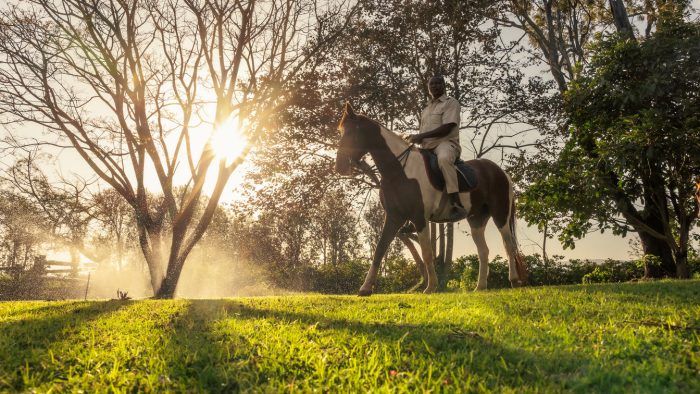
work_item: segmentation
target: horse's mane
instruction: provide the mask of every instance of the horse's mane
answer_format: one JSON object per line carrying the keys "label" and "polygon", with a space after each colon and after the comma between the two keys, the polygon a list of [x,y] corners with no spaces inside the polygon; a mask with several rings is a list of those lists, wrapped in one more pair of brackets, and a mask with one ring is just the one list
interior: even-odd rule
{"label": "horse's mane", "polygon": [[[375,120],[365,115],[361,114],[355,114],[355,116],[352,120],[359,123],[365,123],[369,124],[379,132],[383,129],[388,131],[390,136],[394,137],[402,142],[407,144],[403,138],[398,134],[392,130]],[[348,114],[344,113],[340,121],[338,128],[340,129],[344,124],[347,119]]]}

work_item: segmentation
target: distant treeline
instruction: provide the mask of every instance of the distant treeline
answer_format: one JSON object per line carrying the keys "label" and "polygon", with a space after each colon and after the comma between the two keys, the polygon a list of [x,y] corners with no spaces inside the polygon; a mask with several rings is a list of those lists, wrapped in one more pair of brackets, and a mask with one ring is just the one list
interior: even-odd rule
{"label": "distant treeline", "polygon": [[[236,286],[255,286],[257,294],[266,294],[259,289],[270,288],[276,291],[311,292],[330,294],[354,294],[361,285],[368,268],[367,260],[355,259],[335,265],[306,265],[295,267],[291,265],[283,266],[276,263],[264,264],[253,273],[248,272],[236,282]],[[537,286],[606,283],[616,283],[643,280],[645,264],[659,264],[658,258],[649,256],[636,260],[612,260],[598,261],[574,259],[565,260],[563,256],[554,256],[545,260],[538,254],[524,256],[528,265],[530,285]],[[49,299],[82,298],[86,281],[43,277],[31,270],[19,280],[15,280],[6,275],[0,274],[0,299]],[[385,260],[377,286],[377,293],[398,293],[408,291],[421,279],[414,262],[401,255]],[[442,290],[450,292],[471,291],[476,287],[479,262],[476,254],[457,257],[452,265],[450,273],[441,284]],[[507,259],[497,255],[489,264],[489,289],[510,288]],[[693,278],[700,278],[700,257],[694,256],[689,260]],[[204,282],[214,280],[203,275],[198,278]],[[240,275],[232,265],[230,275]],[[218,270],[218,275],[225,275],[224,270]]]}

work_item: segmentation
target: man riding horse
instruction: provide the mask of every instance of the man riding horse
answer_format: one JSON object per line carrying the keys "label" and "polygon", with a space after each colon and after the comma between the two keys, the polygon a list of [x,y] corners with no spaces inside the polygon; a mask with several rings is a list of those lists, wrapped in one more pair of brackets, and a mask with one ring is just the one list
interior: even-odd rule
{"label": "man riding horse", "polygon": [[431,150],[437,155],[438,165],[444,177],[446,191],[449,195],[452,206],[448,221],[458,221],[463,219],[468,215],[460,200],[458,184],[457,171],[454,162],[460,157],[461,147],[459,140],[460,108],[459,102],[454,98],[445,95],[445,82],[443,76],[437,75],[430,79],[428,86],[432,99],[424,109],[421,115],[419,133],[407,137],[408,142],[420,144],[422,148]]}
{"label": "man riding horse", "polygon": [[[497,164],[482,158],[469,161],[465,163],[472,172],[474,181],[446,191],[456,194],[449,198],[444,188],[435,183],[426,163],[425,154],[400,136],[377,122],[361,114],[356,114],[350,103],[346,103],[338,128],[340,135],[335,166],[337,172],[349,176],[365,155],[370,154],[380,176],[380,196],[385,209],[385,217],[381,234],[374,251],[370,268],[357,295],[366,296],[372,294],[381,263],[387,250],[400,228],[407,222],[411,224],[421,248],[423,266],[420,270],[426,285],[424,292],[429,294],[437,289],[437,281],[429,222],[446,222],[455,215],[467,216],[471,234],[476,244],[479,257],[479,272],[476,289],[482,290],[487,288],[489,253],[484,234],[486,223],[492,219],[501,235],[509,262],[509,279],[514,287],[521,286],[527,283],[527,270],[519,250],[516,234],[515,197],[512,180]],[[451,151],[450,159],[441,161],[446,178],[457,173],[452,165],[459,154],[459,144],[456,138],[459,122],[459,106],[444,95],[444,83],[441,78],[431,80],[430,91],[435,100],[429,104],[424,113],[420,134],[406,138],[434,148],[440,153],[445,142]],[[452,209],[458,204],[464,212]]]}

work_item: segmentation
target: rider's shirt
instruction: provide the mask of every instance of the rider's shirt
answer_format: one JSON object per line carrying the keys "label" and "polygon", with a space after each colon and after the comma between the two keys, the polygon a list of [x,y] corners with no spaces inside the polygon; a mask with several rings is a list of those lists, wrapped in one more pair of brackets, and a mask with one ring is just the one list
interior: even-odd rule
{"label": "rider's shirt", "polygon": [[434,149],[441,143],[448,140],[454,143],[456,147],[460,147],[459,138],[460,114],[460,107],[459,103],[456,99],[443,94],[443,95],[431,101],[422,112],[419,132],[425,132],[430,131],[442,125],[449,123],[456,123],[448,135],[437,138],[426,138],[421,141],[421,146],[426,149]]}

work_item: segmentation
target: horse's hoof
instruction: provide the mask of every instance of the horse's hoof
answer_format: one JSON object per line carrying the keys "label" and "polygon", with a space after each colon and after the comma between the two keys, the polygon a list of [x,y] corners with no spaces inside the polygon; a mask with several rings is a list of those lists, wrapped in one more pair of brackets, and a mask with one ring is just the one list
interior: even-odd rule
{"label": "horse's hoof", "polygon": [[372,290],[359,289],[358,296],[361,297],[366,297],[372,295]]}
{"label": "horse's hoof", "polygon": [[477,286],[474,290],[475,292],[479,291],[483,291],[487,289],[486,286]]}
{"label": "horse's hoof", "polygon": [[432,285],[434,286],[430,286],[426,287],[424,291],[422,292],[425,294],[430,294],[435,292],[436,286]]}
{"label": "horse's hoof", "polygon": [[510,283],[512,288],[518,288],[523,286],[521,282],[518,280],[511,280]]}

